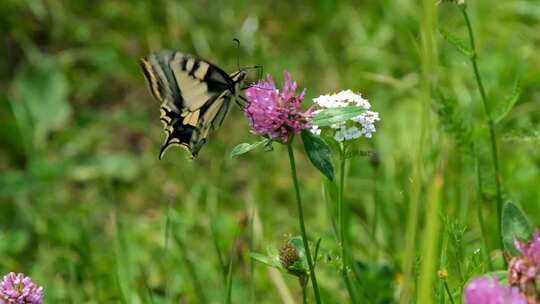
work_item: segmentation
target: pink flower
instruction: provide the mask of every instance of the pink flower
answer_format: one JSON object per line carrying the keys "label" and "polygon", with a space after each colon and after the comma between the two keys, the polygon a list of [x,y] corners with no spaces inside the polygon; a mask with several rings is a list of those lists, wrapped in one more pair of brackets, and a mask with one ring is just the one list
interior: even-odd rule
{"label": "pink flower", "polygon": [[479,277],[470,282],[465,288],[464,299],[464,304],[527,304],[527,300],[522,296],[516,288],[501,285],[495,277],[491,278],[487,277]]}
{"label": "pink flower", "polygon": [[7,274],[0,283],[0,304],[41,304],[43,299],[43,288],[38,286],[28,277],[21,273],[16,274],[12,272]]}
{"label": "pink flower", "polygon": [[297,84],[291,78],[289,73],[285,71],[282,91],[277,89],[270,74],[265,81],[261,81],[251,86],[246,90],[247,104],[244,111],[248,119],[253,132],[260,135],[267,136],[282,143],[287,143],[294,134],[298,134],[302,130],[312,127],[307,121],[312,116],[312,108],[304,112],[299,111],[305,95],[305,89],[298,95],[296,95]]}
{"label": "pink flower", "polygon": [[529,242],[525,243],[516,240],[515,243],[516,248],[521,252],[522,256],[515,257],[511,259],[509,264],[508,279],[510,285],[518,288],[522,294],[526,295],[530,303],[536,303],[540,302],[540,231],[537,230],[533,235],[533,239]]}
{"label": "pink flower", "polygon": [[525,257],[531,262],[535,264],[538,267],[540,267],[540,230],[536,230],[533,235],[533,239],[527,243],[523,243],[517,240],[514,243],[516,247],[521,253]]}

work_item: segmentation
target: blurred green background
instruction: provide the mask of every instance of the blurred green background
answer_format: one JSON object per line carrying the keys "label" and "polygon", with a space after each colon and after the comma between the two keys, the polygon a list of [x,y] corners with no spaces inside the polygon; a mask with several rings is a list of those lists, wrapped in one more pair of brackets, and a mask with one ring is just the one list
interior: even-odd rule
{"label": "blurred green background", "polygon": [[[148,92],[137,60],[152,51],[167,48],[198,54],[230,72],[235,69],[238,51],[242,66],[259,64],[281,82],[283,70],[289,70],[302,88],[307,88],[307,99],[348,88],[363,94],[382,118],[373,139],[361,141],[361,149],[378,152],[379,162],[364,156],[350,161],[347,200],[350,205],[354,256],[364,266],[366,303],[391,303],[399,291],[414,145],[419,130],[420,76],[420,28],[423,18],[419,1],[135,1],[4,0],[0,2],[0,241],[0,275],[12,271],[25,272],[46,289],[46,303],[169,303],[222,302],[225,287],[223,275],[231,257],[234,265],[232,303],[300,303],[301,292],[295,279],[249,261],[249,251],[265,252],[268,245],[281,246],[288,235],[298,235],[296,212],[285,149],[277,145],[272,153],[258,151],[233,159],[227,155],[237,143],[255,141],[240,110],[235,106],[220,130],[213,134],[196,161],[188,161],[185,151],[172,148],[161,162],[157,158],[163,136],[158,105]],[[492,248],[497,246],[494,195],[484,115],[471,69],[466,58],[440,36],[439,27],[466,40],[466,30],[457,7],[442,3],[437,6],[438,24],[433,30],[437,55],[433,81],[452,102],[445,107],[434,100],[430,106],[424,163],[426,177],[444,162],[441,218],[445,219],[441,229],[442,243],[458,248],[442,254],[440,268],[446,267],[445,255],[469,263],[482,245],[476,210],[477,203],[482,204]],[[519,78],[523,94],[511,112],[497,126],[504,198],[520,205],[536,228],[540,225],[540,55],[540,4],[535,0],[493,2],[470,0],[469,9],[477,39],[480,69],[494,109],[508,96]],[[321,183],[324,179],[311,167],[298,145],[299,171],[307,213],[307,227],[312,238],[321,237],[324,262],[319,271],[320,284],[328,303],[343,303],[347,295],[332,260],[338,251],[327,214]],[[478,192],[474,161],[469,148],[472,143],[479,149],[483,192]],[[423,228],[425,205],[420,201],[419,232]],[[374,232],[372,225],[375,204],[379,213]],[[241,40],[240,52],[232,41],[233,37]]]}

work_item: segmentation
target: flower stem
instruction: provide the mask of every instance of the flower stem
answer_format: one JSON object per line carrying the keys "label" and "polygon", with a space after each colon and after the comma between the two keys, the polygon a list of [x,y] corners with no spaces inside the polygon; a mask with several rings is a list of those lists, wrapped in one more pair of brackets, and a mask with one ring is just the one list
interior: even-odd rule
{"label": "flower stem", "polygon": [[[343,256],[345,257],[346,237],[345,232],[345,209],[343,205],[344,188],[345,180],[345,175],[346,159],[345,155],[346,151],[345,152],[346,147],[343,145],[341,145],[340,150],[340,175],[339,182],[338,205],[338,213],[339,233],[341,244]],[[343,259],[345,264],[345,258],[343,258]]]}
{"label": "flower stem", "polygon": [[437,12],[435,8],[435,2],[430,0],[422,0],[422,17],[420,29],[422,34],[421,63],[421,88],[419,96],[418,113],[418,131],[415,136],[414,143],[415,150],[412,162],[411,180],[405,229],[405,244],[403,250],[404,254],[403,261],[403,285],[402,283],[399,304],[408,304],[413,302],[415,287],[417,280],[414,271],[414,265],[417,254],[417,232],[419,228],[419,222],[421,207],[424,184],[424,169],[427,165],[424,159],[426,140],[429,136],[430,129],[429,106],[431,99],[431,91],[437,74],[436,65],[437,61],[435,40],[433,38],[433,29],[437,28]]}
{"label": "flower stem", "polygon": [[450,300],[451,304],[455,304],[455,302],[449,288],[448,284],[446,280],[444,280],[443,284],[446,292]]}
{"label": "flower stem", "polygon": [[287,145],[288,151],[291,170],[291,174],[295,190],[297,204],[299,224],[300,226],[301,234],[306,253],[309,269],[309,273],[311,281],[315,296],[316,304],[322,304],[321,299],[316,278],[314,266],[309,246],[308,241],[307,235],[305,227],[303,211],[300,192],[296,169],[294,154],[292,146],[292,139]]}
{"label": "flower stem", "polygon": [[482,177],[481,172],[479,166],[479,159],[478,154],[474,146],[475,162],[475,169],[477,177],[478,196],[479,196],[477,204],[477,214],[479,222],[480,229],[483,241],[483,255],[488,264],[488,268],[491,272],[494,270],[489,253],[489,248],[486,236],[486,232],[484,219],[482,209],[483,196],[482,183]]}
{"label": "flower stem", "polygon": [[492,160],[495,176],[494,176],[496,188],[497,208],[498,238],[501,251],[503,249],[502,230],[502,204],[503,206],[500,179],[498,154],[496,136],[495,125],[491,115],[490,107],[489,106],[477,63],[477,55],[475,45],[475,41],[470,20],[467,11],[465,4],[462,8],[463,16],[465,20],[468,32],[471,48],[473,53],[470,57],[471,62],[481,97],[486,117],[486,123],[487,123],[490,135]]}
{"label": "flower stem", "polygon": [[337,212],[338,231],[337,235],[340,242],[342,261],[343,265],[341,271],[342,276],[351,300],[355,304],[357,301],[356,296],[353,289],[349,278],[347,272],[349,265],[349,258],[347,249],[347,244],[346,223],[345,219],[346,213],[346,209],[344,206],[344,195],[345,179],[346,157],[346,147],[344,144],[340,144],[340,172],[338,189]]}
{"label": "flower stem", "polygon": [[379,244],[377,241],[377,232],[379,213],[379,200],[378,185],[377,185],[379,178],[379,168],[375,165],[373,168],[373,178],[372,176],[373,184],[373,214],[371,232],[375,241],[373,248],[373,260],[377,261],[378,257],[379,248]]}

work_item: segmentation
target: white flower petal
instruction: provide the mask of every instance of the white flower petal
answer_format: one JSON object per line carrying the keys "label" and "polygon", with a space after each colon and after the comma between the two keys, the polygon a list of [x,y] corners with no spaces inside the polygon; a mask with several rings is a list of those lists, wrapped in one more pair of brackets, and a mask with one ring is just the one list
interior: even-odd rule
{"label": "white flower petal", "polygon": [[316,135],[320,135],[321,134],[321,130],[318,126],[314,125],[310,128],[310,132]]}

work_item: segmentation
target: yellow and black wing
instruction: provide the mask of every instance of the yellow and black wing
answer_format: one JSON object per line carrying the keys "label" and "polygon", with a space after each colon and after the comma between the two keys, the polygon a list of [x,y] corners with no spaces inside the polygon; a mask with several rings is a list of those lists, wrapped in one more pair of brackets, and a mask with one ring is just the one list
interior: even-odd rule
{"label": "yellow and black wing", "polygon": [[236,97],[238,85],[243,79],[243,71],[236,72],[230,76],[222,70],[209,62],[195,56],[184,54],[180,52],[166,50],[154,53],[141,59],[141,65],[151,93],[161,104],[160,108],[161,114],[160,119],[164,125],[164,129],[167,136],[159,153],[160,160],[169,146],[178,145],[187,149],[191,154],[192,158],[196,157],[210,132],[218,128],[222,123],[227,113],[232,99]]}

